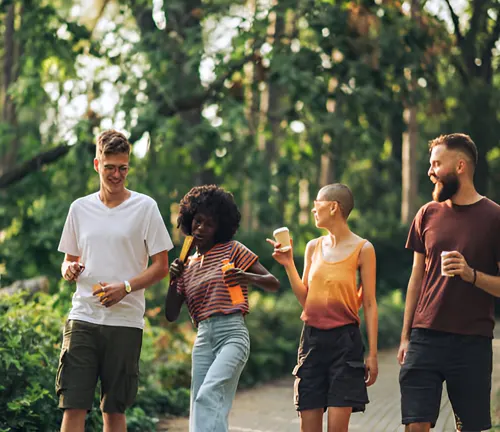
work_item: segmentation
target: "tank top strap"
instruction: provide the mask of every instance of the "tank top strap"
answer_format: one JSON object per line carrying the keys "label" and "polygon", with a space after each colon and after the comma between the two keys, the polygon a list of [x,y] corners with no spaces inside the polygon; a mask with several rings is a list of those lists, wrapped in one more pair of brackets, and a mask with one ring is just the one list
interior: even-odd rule
{"label": "tank top strap", "polygon": [[313,260],[317,261],[323,257],[322,245],[323,243],[323,236],[320,236],[317,240],[314,250],[313,255]]}
{"label": "tank top strap", "polygon": [[352,258],[357,260],[355,261],[357,262],[362,249],[367,242],[366,238],[360,241],[360,242],[357,246],[352,254]]}
{"label": "tank top strap", "polygon": [[[348,260],[358,260],[361,250],[366,243],[367,243],[367,239],[362,239],[351,254],[345,259]],[[324,236],[322,236],[317,239],[313,254],[313,258],[317,259],[319,256],[319,258],[323,257],[322,245]]]}

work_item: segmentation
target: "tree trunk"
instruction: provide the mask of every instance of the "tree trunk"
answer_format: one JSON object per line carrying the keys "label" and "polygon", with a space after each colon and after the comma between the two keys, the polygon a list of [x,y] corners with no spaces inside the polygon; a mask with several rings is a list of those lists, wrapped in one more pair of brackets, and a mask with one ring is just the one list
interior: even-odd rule
{"label": "tree trunk", "polygon": [[[407,130],[403,135],[402,158],[402,193],[401,216],[401,224],[408,225],[415,215],[418,209],[418,187],[417,164],[417,153],[418,135],[417,112],[416,102],[413,93],[417,86],[415,72],[412,70],[410,86],[409,84],[410,94],[408,104],[404,111],[404,116],[407,126]],[[411,15],[413,20],[419,21],[419,0],[412,0],[411,5]]]}
{"label": "tree trunk", "polygon": [[330,184],[335,183],[335,158],[334,153],[330,151],[321,155],[321,163],[319,183],[320,188]]}
{"label": "tree trunk", "polygon": [[401,217],[401,223],[405,225],[409,224],[418,210],[417,205],[418,194],[417,157],[418,127],[416,118],[417,110],[415,105],[405,109],[404,115],[408,128],[403,135],[402,166],[402,194]]}
{"label": "tree trunk", "polygon": [[19,148],[19,141],[17,137],[17,127],[16,108],[14,103],[8,93],[11,85],[17,78],[17,61],[16,54],[20,49],[16,47],[15,34],[16,3],[12,2],[7,8],[7,12],[5,16],[4,53],[2,72],[2,87],[0,91],[0,101],[2,109],[2,122],[9,125],[10,129],[9,132],[13,137],[7,147],[1,149],[0,158],[0,176],[10,167],[15,164]]}

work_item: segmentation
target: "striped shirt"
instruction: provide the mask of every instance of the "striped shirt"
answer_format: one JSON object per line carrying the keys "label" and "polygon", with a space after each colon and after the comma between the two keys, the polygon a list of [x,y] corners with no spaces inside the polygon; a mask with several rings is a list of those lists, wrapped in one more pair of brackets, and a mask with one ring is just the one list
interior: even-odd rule
{"label": "striped shirt", "polygon": [[246,271],[258,260],[257,256],[241,243],[233,240],[217,244],[204,255],[194,255],[190,257],[185,269],[177,283],[178,293],[184,296],[190,314],[195,325],[215,314],[229,314],[237,312],[248,313],[249,309],[248,300],[248,289],[246,285],[233,287],[229,287],[224,282],[222,268],[226,259],[233,263],[235,268]]}

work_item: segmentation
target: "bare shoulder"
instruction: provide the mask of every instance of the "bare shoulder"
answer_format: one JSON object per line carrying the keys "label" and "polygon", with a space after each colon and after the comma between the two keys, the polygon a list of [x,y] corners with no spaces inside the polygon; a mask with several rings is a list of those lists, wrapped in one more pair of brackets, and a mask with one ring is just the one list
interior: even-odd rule
{"label": "bare shoulder", "polygon": [[370,241],[366,240],[362,248],[362,251],[366,251],[368,250],[375,251],[375,249],[373,245]]}
{"label": "bare shoulder", "polygon": [[367,252],[368,251],[374,251],[375,249],[372,243],[366,239],[354,233],[352,233],[358,245],[362,242],[364,242],[363,247],[362,245],[361,252],[362,254]]}
{"label": "bare shoulder", "polygon": [[367,240],[366,240],[364,244],[361,249],[359,258],[360,262],[361,263],[369,261],[375,259],[375,249],[372,243]]}
{"label": "bare shoulder", "polygon": [[311,240],[307,243],[306,248],[307,249],[316,247],[316,246],[319,240],[319,238],[316,238]]}
{"label": "bare shoulder", "polygon": [[320,238],[316,238],[311,240],[307,243],[305,252],[306,256],[311,256],[313,253],[318,243]]}

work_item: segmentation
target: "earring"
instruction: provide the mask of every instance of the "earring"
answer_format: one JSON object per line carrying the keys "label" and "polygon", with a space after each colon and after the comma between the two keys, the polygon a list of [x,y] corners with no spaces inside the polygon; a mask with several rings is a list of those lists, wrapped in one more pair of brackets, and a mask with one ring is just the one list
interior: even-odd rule
{"label": "earring", "polygon": [[331,211],[330,214],[332,217],[335,213],[335,211]]}

